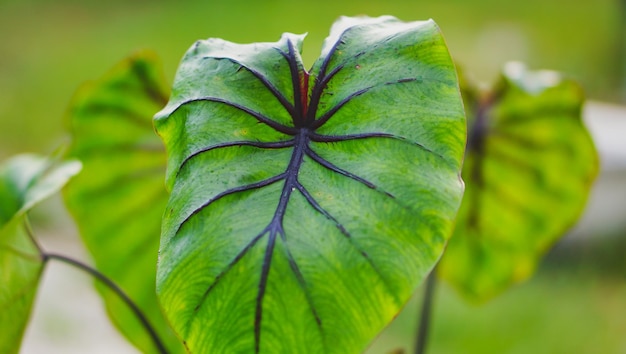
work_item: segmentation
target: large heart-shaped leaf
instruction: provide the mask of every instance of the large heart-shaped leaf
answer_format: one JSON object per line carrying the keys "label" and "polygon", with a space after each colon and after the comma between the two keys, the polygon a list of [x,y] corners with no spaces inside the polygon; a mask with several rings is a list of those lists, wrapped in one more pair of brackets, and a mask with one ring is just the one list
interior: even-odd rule
{"label": "large heart-shaped leaf", "polygon": [[[139,53],[117,65],[101,79],[84,85],[76,94],[70,106],[69,117],[73,140],[69,154],[84,161],[84,170],[65,190],[66,203],[77,223],[82,239],[93,257],[98,269],[115,282],[135,301],[147,316],[172,353],[185,351],[183,347],[174,335],[161,314],[155,295],[156,262],[159,244],[160,222],[167,200],[167,194],[163,182],[166,160],[164,147],[152,128],[152,117],[167,101],[168,90],[161,69],[152,53]],[[126,337],[145,353],[157,351],[150,337],[133,313],[116,295],[97,282],[98,289],[104,300],[109,314],[115,324]]]}
{"label": "large heart-shaped leaf", "polygon": [[463,174],[467,187],[456,228],[440,267],[440,273],[470,299],[484,300],[495,295],[514,283],[522,281],[531,275],[544,252],[577,220],[584,207],[591,184],[597,173],[598,161],[592,141],[581,120],[582,91],[573,81],[563,79],[553,71],[529,72],[516,63],[509,65],[496,89],[481,101],[468,102],[467,107],[475,107],[468,117],[471,129]]}
{"label": "large heart-shaped leaf", "polygon": [[186,54],[179,69],[168,106],[156,116],[156,129],[165,141],[169,154],[167,182],[172,191],[164,219],[157,275],[157,295],[172,325],[193,353],[297,353],[348,353],[360,351],[398,312],[441,255],[464,190],[459,175],[465,142],[465,120],[454,67],[438,27],[431,21],[405,23],[391,17],[374,18],[342,18],[334,25],[310,74],[303,69],[300,52],[304,36],[284,34],[278,42],[240,45],[217,39],[196,42]]}
{"label": "large heart-shaped leaf", "polygon": [[45,262],[42,254],[30,233],[26,214],[33,206],[57,191],[66,183],[69,178],[79,172],[81,163],[70,161],[56,164],[43,157],[32,155],[21,155],[13,158],[0,167],[0,329],[0,353],[18,353],[23,333],[29,318],[32,305]]}

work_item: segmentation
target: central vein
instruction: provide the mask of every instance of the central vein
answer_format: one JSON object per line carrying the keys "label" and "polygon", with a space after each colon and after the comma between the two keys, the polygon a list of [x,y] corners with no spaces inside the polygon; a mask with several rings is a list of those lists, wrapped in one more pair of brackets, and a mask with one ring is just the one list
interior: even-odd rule
{"label": "central vein", "polygon": [[300,168],[302,164],[306,148],[309,140],[307,128],[300,128],[294,139],[294,150],[289,163],[284,173],[285,182],[280,197],[274,216],[264,232],[269,232],[269,238],[265,252],[256,302],[255,327],[255,352],[258,353],[260,349],[260,343],[261,325],[263,309],[262,306],[267,284],[274,248],[277,236],[280,236],[283,241],[286,241],[283,223],[286,208],[292,193],[295,190],[298,183],[297,179]]}
{"label": "central vein", "polygon": [[293,152],[289,163],[285,171],[285,181],[280,198],[272,223],[280,223],[282,230],[282,222],[288,201],[297,184],[297,178],[300,170],[307,145],[309,140],[308,133],[308,129],[302,127],[295,136],[294,139]]}

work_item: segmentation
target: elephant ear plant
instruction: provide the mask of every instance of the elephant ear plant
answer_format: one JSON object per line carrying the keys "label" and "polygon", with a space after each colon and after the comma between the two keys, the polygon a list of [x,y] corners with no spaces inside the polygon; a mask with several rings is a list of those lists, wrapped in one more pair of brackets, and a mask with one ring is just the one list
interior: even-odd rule
{"label": "elephant ear plant", "polygon": [[[143,353],[355,353],[363,351],[375,336],[391,321],[438,262],[450,237],[454,233],[438,272],[471,298],[486,298],[529,275],[541,252],[578,217],[597,166],[592,143],[580,122],[581,95],[573,84],[561,85],[528,79],[534,75],[508,76],[485,101],[469,85],[461,85],[471,125],[467,152],[465,114],[456,71],[438,27],[433,21],[403,22],[388,16],[376,18],[342,18],[334,24],[318,59],[307,72],[300,56],[304,36],[287,33],[273,43],[237,44],[217,39],[196,42],[184,56],[170,92],[153,54],[141,52],[116,66],[102,78],[79,89],[67,113],[73,138],[68,157],[82,161],[84,171],[65,188],[64,197],[99,271],[71,259],[41,251],[24,221],[39,182],[38,161],[16,175],[13,161],[0,174],[0,275],[5,285],[0,290],[1,324],[0,352],[16,353],[42,268],[48,259],[59,259],[92,273],[107,287],[97,286],[114,325]],[[79,170],[75,161],[60,165],[61,177],[43,185],[52,192]],[[469,185],[463,204],[462,159],[467,160],[463,173]],[[542,216],[552,209],[563,209],[556,215]]]}
{"label": "elephant ear plant", "polygon": [[334,26],[310,72],[303,68],[300,53],[304,36],[284,34],[278,42],[242,45],[214,39],[194,43],[181,62],[168,105],[155,118],[156,127],[168,150],[167,185],[171,192],[163,223],[157,274],[157,294],[167,318],[191,352],[293,353],[305,350],[312,353],[340,353],[361,351],[391,321],[441,256],[461,199],[463,185],[459,176],[465,143],[465,119],[455,69],[439,30],[433,21],[404,23],[390,17],[373,18],[341,18]]}

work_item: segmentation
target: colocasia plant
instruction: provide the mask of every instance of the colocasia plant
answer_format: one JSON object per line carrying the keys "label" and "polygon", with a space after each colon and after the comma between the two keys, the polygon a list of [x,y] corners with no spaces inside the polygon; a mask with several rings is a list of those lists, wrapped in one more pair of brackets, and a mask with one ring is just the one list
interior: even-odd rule
{"label": "colocasia plant", "polygon": [[[79,89],[68,113],[73,139],[68,156],[81,161],[84,169],[65,189],[65,199],[96,265],[100,291],[115,325],[142,352],[173,353],[360,353],[399,311],[440,260],[450,237],[454,235],[437,272],[471,298],[484,299],[529,276],[540,255],[577,219],[598,166],[592,143],[580,120],[581,90],[552,74],[509,70],[492,94],[482,95],[459,79],[441,33],[433,21],[405,22],[389,17],[342,17],[334,24],[312,69],[306,70],[300,57],[304,36],[287,33],[273,43],[237,44],[218,39],[195,42],[183,58],[170,91],[152,54],[140,53],[118,65],[106,76]],[[0,348],[16,353],[36,287],[39,268],[27,273],[2,266],[2,280],[13,279],[0,293],[0,308],[10,308],[26,283],[29,291],[20,310],[2,314],[0,327],[22,324],[9,335],[1,334]],[[49,259],[43,251],[18,252],[17,242],[35,241],[22,232],[23,214],[3,228],[0,258]],[[463,98],[470,123],[468,148]],[[469,186],[464,200],[461,173]]]}

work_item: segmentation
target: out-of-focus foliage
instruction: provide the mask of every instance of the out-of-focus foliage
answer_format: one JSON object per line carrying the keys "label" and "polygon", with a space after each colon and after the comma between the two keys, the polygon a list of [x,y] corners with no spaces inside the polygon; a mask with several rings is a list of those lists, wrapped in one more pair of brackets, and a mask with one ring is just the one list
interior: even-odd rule
{"label": "out-of-focus foliage", "polygon": [[[72,100],[68,114],[73,139],[69,155],[82,161],[85,169],[65,189],[66,202],[78,226],[82,238],[100,271],[122,288],[140,307],[166,343],[171,353],[183,352],[184,348],[173,334],[162,315],[156,301],[155,277],[161,218],[168,198],[164,183],[166,157],[164,147],[152,127],[152,116],[166,103],[169,90],[154,54],[144,52],[135,55],[117,65],[101,78],[80,88]],[[114,323],[129,340],[146,354],[156,350],[147,332],[127,306],[110,290],[96,283]]]}
{"label": "out-of-focus foliage", "polygon": [[166,77],[172,79],[181,55],[192,41],[209,37],[227,38],[237,42],[272,41],[283,32],[301,33],[310,32],[302,55],[308,68],[316,58],[328,27],[340,15],[366,14],[372,16],[388,14],[399,16],[404,20],[435,19],[444,31],[446,40],[455,60],[463,64],[480,81],[491,82],[504,62],[518,60],[572,74],[581,82],[590,96],[597,99],[616,97],[616,82],[620,80],[619,69],[624,61],[619,61],[620,9],[618,0],[571,1],[565,0],[543,1],[449,0],[427,1],[398,0],[342,1],[327,0],[213,1],[194,0],[181,2],[159,0],[151,1],[1,0],[0,5],[0,33],[5,34],[0,51],[0,158],[23,151],[45,151],[56,146],[63,131],[62,117],[68,101],[77,86],[87,78],[96,77],[121,58],[140,48],[156,49],[163,59]]}
{"label": "out-of-focus foliage", "polygon": [[[598,168],[598,158],[592,141],[581,120],[582,90],[575,82],[561,78],[557,73],[547,71],[529,72],[520,63],[509,63],[496,87],[477,102],[471,100],[479,95],[466,94],[470,130],[463,174],[467,186],[455,231],[440,265],[440,273],[467,297],[477,300],[484,300],[497,294],[512,284],[527,279],[534,271],[542,254],[576,222],[582,212]],[[463,88],[464,92],[471,92],[472,88]]]}
{"label": "out-of-focus foliage", "polygon": [[26,213],[38,203],[57,191],[74,175],[80,171],[81,164],[76,161],[56,162],[43,157],[32,155],[20,155],[9,160],[0,166],[0,326],[0,353],[18,353],[23,333],[29,318],[32,305],[44,266],[44,259],[37,245],[30,234]]}

